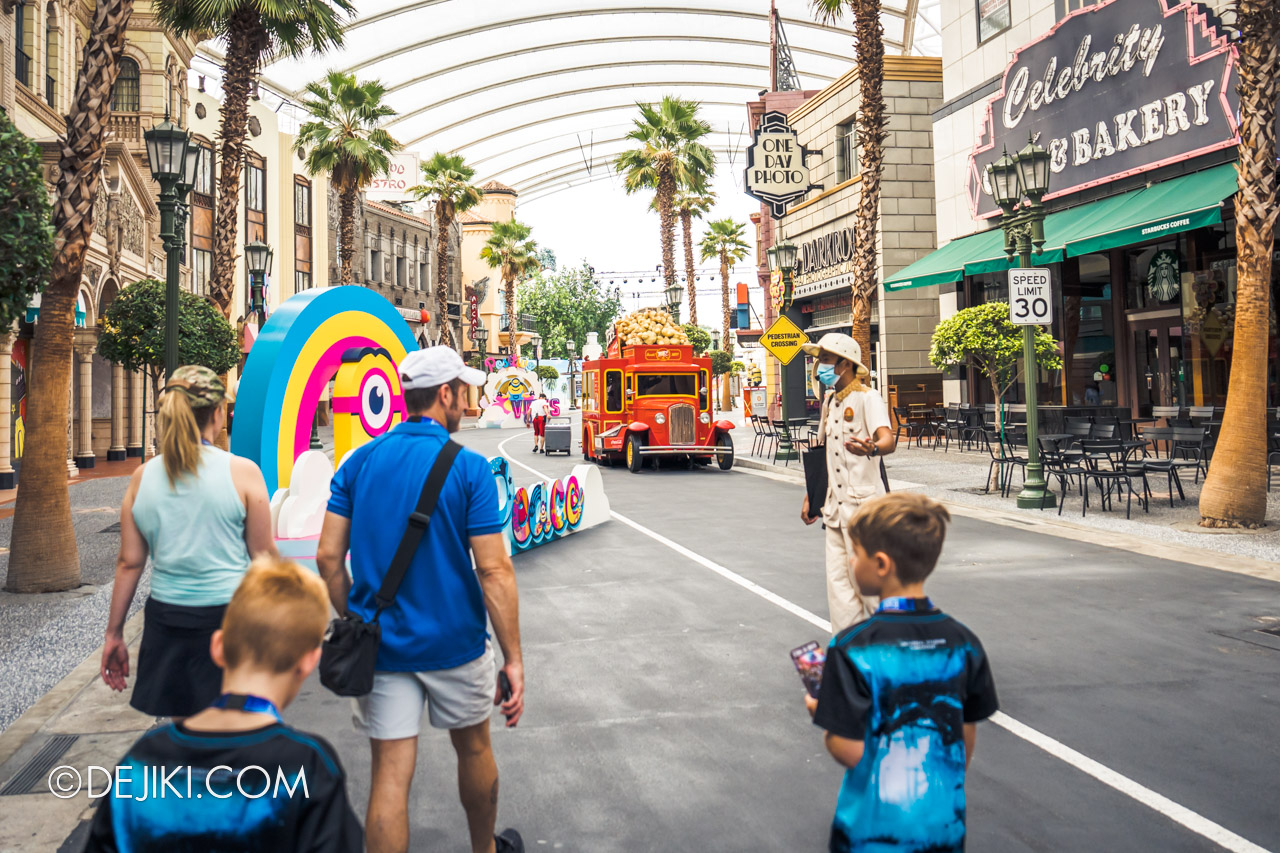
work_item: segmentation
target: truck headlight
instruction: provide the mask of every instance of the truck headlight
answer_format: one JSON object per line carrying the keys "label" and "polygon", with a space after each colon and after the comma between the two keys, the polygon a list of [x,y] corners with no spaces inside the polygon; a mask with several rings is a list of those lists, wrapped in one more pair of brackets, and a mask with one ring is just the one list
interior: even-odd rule
{"label": "truck headlight", "polygon": [[661,413],[657,413],[655,416],[655,421],[659,426],[665,423],[666,419],[665,415]]}
{"label": "truck headlight", "polygon": [[705,425],[710,423],[711,419],[709,413],[703,412],[700,416],[700,422]]}

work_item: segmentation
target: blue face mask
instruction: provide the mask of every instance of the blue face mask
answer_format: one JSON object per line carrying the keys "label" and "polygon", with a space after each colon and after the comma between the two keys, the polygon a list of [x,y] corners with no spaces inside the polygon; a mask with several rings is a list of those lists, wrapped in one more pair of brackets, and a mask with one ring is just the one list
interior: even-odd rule
{"label": "blue face mask", "polygon": [[830,364],[819,364],[816,371],[818,379],[826,386],[833,386],[838,379],[835,366]]}

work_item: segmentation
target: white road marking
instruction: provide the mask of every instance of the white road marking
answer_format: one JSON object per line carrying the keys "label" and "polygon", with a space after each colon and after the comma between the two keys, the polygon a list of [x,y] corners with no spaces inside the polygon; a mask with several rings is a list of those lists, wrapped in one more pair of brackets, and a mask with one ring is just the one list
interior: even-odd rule
{"label": "white road marking", "polygon": [[[1119,792],[1148,807],[1185,828],[1233,853],[1270,853],[1266,849],[1073,749],[1059,741],[997,710],[989,721]],[[830,634],[830,622],[721,565],[614,511],[612,517],[631,528]],[[498,450],[513,463],[541,478],[548,476],[506,454],[505,445],[518,436],[512,436],[499,444]]]}

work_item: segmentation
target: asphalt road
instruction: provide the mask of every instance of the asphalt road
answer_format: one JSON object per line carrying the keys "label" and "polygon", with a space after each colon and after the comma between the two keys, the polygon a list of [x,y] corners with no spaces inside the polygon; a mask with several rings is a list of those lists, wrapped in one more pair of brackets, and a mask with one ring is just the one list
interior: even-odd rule
{"label": "asphalt road", "polygon": [[[978,632],[991,659],[1004,714],[1103,766],[1092,774],[993,723],[983,723],[967,785],[970,851],[1119,851],[1280,850],[1275,768],[1280,761],[1275,725],[1280,679],[1280,639],[1255,631],[1280,612],[1279,586],[1271,582],[957,517],[929,591],[936,602]],[[516,825],[531,850],[620,851],[823,851],[841,775],[808,719],[787,650],[824,634],[807,621],[619,520],[518,556],[528,707],[518,730],[493,730],[502,783],[499,826]],[[613,511],[825,619],[821,530],[799,524],[800,487],[744,472],[711,469],[693,470],[602,470]],[[466,850],[465,820],[455,790],[455,763],[445,734],[428,731],[422,739],[412,800],[413,850]],[[368,747],[350,726],[349,705],[311,681],[288,713],[291,722],[333,740],[350,774],[351,795],[361,813],[368,796]],[[513,459],[551,475],[564,475],[580,458],[534,456],[525,431],[465,431],[457,438],[491,456],[502,442]],[[1130,795],[1095,779],[1111,771]],[[517,466],[516,484],[533,479]]]}

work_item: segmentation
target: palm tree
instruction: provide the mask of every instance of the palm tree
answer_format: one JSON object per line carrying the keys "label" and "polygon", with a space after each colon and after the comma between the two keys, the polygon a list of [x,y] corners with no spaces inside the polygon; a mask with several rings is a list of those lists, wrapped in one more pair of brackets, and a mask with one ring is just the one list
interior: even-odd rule
{"label": "palm tree", "polygon": [[[732,355],[733,350],[730,336],[731,314],[729,275],[730,262],[740,262],[748,257],[752,247],[743,239],[746,225],[729,218],[708,222],[707,229],[700,243],[701,260],[719,259],[722,284],[722,302],[723,320],[722,339],[724,351]],[[732,408],[733,404],[729,390],[729,375],[725,374],[721,397]]]}
{"label": "palm tree", "polygon": [[686,272],[686,285],[690,308],[689,323],[697,326],[697,310],[695,276],[695,264],[693,247],[692,220],[698,218],[709,212],[715,202],[715,195],[702,186],[691,189],[682,188],[677,191],[672,202],[673,210],[679,215],[682,232]]}
{"label": "palm tree", "polygon": [[451,227],[456,215],[478,205],[484,193],[472,183],[476,171],[458,154],[437,152],[426,162],[421,165],[423,183],[412,188],[419,199],[435,199],[435,226],[437,230],[437,272],[436,291],[437,311],[441,321],[441,344],[453,346],[451,330],[448,324],[448,240]]}
{"label": "palm tree", "polygon": [[234,291],[234,265],[237,254],[237,220],[241,171],[246,153],[245,139],[250,95],[264,57],[298,57],[312,51],[319,53],[343,43],[343,17],[356,11],[352,0],[155,0],[154,6],[159,23],[177,36],[214,37],[226,40],[220,128],[221,144],[213,262],[210,283],[211,297],[229,319]]}
{"label": "palm tree", "polygon": [[887,122],[883,91],[884,69],[884,37],[880,0],[811,0],[812,7],[825,24],[840,18],[846,4],[852,11],[856,39],[855,58],[860,90],[860,102],[857,115],[857,142],[860,152],[860,194],[855,223],[856,245],[853,262],[852,309],[852,335],[865,353],[870,351],[870,314],[872,297],[878,292],[876,245]]}
{"label": "palm tree", "polygon": [[133,5],[132,0],[98,0],[83,50],[74,103],[66,119],[66,134],[62,141],[56,203],[52,206],[56,240],[49,285],[43,294],[40,319],[36,326],[30,375],[37,377],[27,396],[27,431],[39,439],[27,443],[23,461],[22,486],[17,495],[6,589],[13,592],[39,592],[63,590],[79,586],[81,573],[67,487],[66,444],[63,438],[68,432],[74,313],[86,252],[93,231],[94,204],[104,161],[105,132],[108,125],[112,91]]}
{"label": "palm tree", "polygon": [[355,208],[361,191],[371,183],[377,175],[387,173],[391,155],[401,147],[382,126],[384,120],[396,114],[393,108],[382,103],[387,88],[379,81],[359,82],[353,73],[330,71],[324,82],[314,81],[305,86],[310,97],[301,104],[313,118],[300,127],[294,145],[295,151],[306,153],[306,165],[310,174],[328,173],[332,184],[339,196],[339,231],[340,285],[352,285],[352,260],[355,250]]}
{"label": "palm tree", "polygon": [[505,305],[508,322],[508,349],[513,356],[518,353],[516,341],[517,329],[515,306],[515,282],[537,271],[540,267],[536,243],[530,238],[531,227],[513,219],[508,221],[494,223],[492,233],[481,250],[481,257],[493,268],[499,269],[505,292]]}
{"label": "palm tree", "polygon": [[634,120],[635,127],[625,138],[640,143],[638,147],[621,153],[615,163],[616,172],[625,173],[624,188],[628,195],[647,188],[655,191],[655,203],[660,216],[660,235],[665,287],[671,286],[676,278],[674,251],[674,220],[673,199],[679,187],[698,186],[715,172],[713,152],[698,140],[712,131],[710,125],[697,117],[699,104],[666,95],[658,105],[637,104],[641,116]]}
{"label": "palm tree", "polygon": [[1202,526],[1255,528],[1264,525],[1266,510],[1266,411],[1269,296],[1277,210],[1277,100],[1280,95],[1280,8],[1271,0],[1238,0],[1237,23],[1240,33],[1239,87],[1241,106],[1241,141],[1237,166],[1239,189],[1236,199],[1237,284],[1233,350],[1223,423],[1199,502]]}

